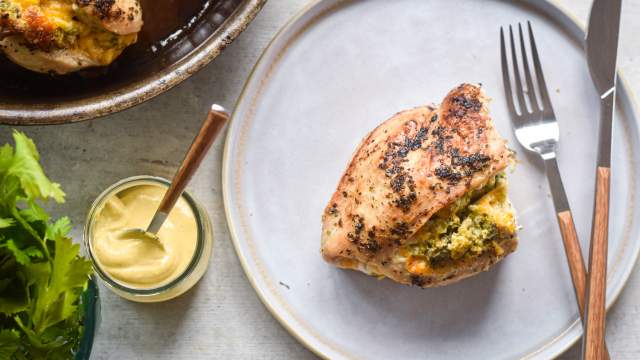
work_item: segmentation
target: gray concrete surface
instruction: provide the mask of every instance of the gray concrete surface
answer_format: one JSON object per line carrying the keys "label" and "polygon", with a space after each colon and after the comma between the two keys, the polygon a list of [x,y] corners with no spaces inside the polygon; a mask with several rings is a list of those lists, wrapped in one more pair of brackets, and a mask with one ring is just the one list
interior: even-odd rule
{"label": "gray concrete surface", "polygon": [[[68,195],[66,203],[58,209],[59,214],[69,214],[76,225],[74,235],[79,239],[86,212],[95,196],[107,186],[124,177],[140,174],[151,174],[169,177],[175,170],[211,102],[215,101],[232,108],[251,69],[261,52],[275,33],[291,16],[304,7],[308,0],[271,0],[247,31],[208,67],[168,93],[133,109],[105,118],[71,125],[22,128],[40,147],[45,168],[52,178],[61,183]],[[180,298],[162,304],[142,305],[125,301],[102,288],[103,315],[102,324],[94,350],[94,359],[254,359],[310,359],[314,356],[285,331],[260,302],[243,273],[229,237],[222,203],[220,177],[223,141],[220,137],[189,187],[207,207],[214,225],[215,243],[210,269],[196,288]],[[619,300],[608,315],[608,342],[613,359],[640,359],[640,273],[636,270]],[[620,65],[636,93],[640,93],[640,20],[640,0],[625,0],[624,7]],[[557,0],[560,4],[581,20],[586,21],[590,4],[588,0]],[[579,354],[578,346],[574,346],[561,359],[577,359]],[[0,130],[0,144],[9,140],[10,128],[2,126]]]}

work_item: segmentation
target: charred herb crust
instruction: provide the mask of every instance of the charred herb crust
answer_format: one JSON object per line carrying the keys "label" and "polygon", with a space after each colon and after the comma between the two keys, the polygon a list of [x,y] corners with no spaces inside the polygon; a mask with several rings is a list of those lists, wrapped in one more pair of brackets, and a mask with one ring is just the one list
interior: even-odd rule
{"label": "charred herb crust", "polygon": [[439,178],[445,180],[450,183],[453,184],[457,183],[465,177],[470,177],[475,173],[482,170],[487,166],[491,159],[489,156],[478,152],[467,155],[460,155],[459,149],[455,148],[450,150],[451,162],[450,160],[450,165],[441,165],[435,169],[435,175]]}
{"label": "charred herb crust", "polygon": [[347,237],[351,243],[355,244],[360,252],[363,253],[374,254],[381,248],[375,237],[375,227],[372,227],[367,233],[367,238],[363,237],[363,230],[365,229],[364,218],[359,215],[354,215],[352,218],[354,226],[353,232],[348,232]]}
{"label": "charred herb crust", "polygon": [[479,139],[484,132],[484,124],[470,124],[474,121],[472,115],[482,110],[482,102],[475,93],[452,96],[451,105],[445,118],[445,122],[450,126],[445,127],[440,125],[433,130],[431,135],[435,137],[434,146],[438,155],[449,155],[450,160],[448,164],[442,163],[435,169],[434,174],[439,178],[452,185],[461,181],[486,168],[491,159],[488,155],[478,152],[464,154],[462,150],[456,147],[450,146],[450,140],[454,138],[453,133],[464,138],[471,128],[475,128],[475,137]]}
{"label": "charred herb crust", "polygon": [[93,5],[95,9],[96,14],[100,20],[124,20],[133,21],[138,13],[139,11],[139,7],[137,3],[135,7],[129,7],[126,11],[118,7],[114,7],[116,0],[76,0],[79,5],[84,6],[89,6]]}
{"label": "charred herb crust", "polygon": [[[381,162],[378,167],[385,172],[385,176],[389,178],[389,184],[392,191],[396,194],[396,198],[393,200],[393,204],[404,212],[408,212],[413,203],[417,200],[415,181],[408,171],[403,167],[403,163],[407,161],[407,157],[410,152],[420,149],[428,135],[428,129],[422,126],[416,132],[414,136],[405,136],[404,141],[398,141],[390,142],[384,155]],[[413,126],[417,125],[416,120],[410,120],[404,125]]]}
{"label": "charred herb crust", "polygon": [[477,97],[470,97],[462,95],[452,97],[452,103],[454,106],[449,110],[451,115],[460,118],[466,116],[468,112],[479,112],[482,108],[482,104]]}

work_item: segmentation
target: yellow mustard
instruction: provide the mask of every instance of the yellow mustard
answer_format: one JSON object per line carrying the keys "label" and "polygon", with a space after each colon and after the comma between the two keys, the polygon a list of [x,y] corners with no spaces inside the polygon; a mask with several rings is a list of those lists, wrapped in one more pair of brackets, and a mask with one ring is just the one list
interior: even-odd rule
{"label": "yellow mustard", "polygon": [[158,234],[159,241],[124,230],[133,228],[146,229],[154,214],[166,190],[164,187],[144,184],[131,187],[110,196],[96,214],[93,230],[92,244],[93,254],[102,270],[115,280],[128,287],[142,289],[156,288],[169,283],[184,273],[194,256],[198,239],[198,227],[194,213],[185,199],[180,198],[165,221]]}

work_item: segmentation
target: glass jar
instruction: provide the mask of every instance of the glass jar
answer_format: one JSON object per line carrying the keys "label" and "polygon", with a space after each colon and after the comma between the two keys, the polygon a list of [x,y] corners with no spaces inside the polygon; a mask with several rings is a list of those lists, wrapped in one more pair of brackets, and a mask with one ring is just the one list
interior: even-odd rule
{"label": "glass jar", "polygon": [[83,239],[86,248],[92,261],[95,271],[104,282],[108,288],[123,298],[138,302],[156,302],[165,301],[176,297],[184,293],[196,284],[205,273],[211,256],[213,240],[211,224],[207,213],[203,207],[186,191],[181,195],[191,208],[197,224],[197,242],[193,256],[187,268],[176,278],[167,284],[153,288],[137,288],[129,286],[111,277],[108,272],[101,269],[99,261],[94,253],[93,238],[93,227],[97,216],[109,198],[129,188],[142,185],[159,185],[168,189],[171,182],[163,178],[151,176],[134,176],[120,181],[109,187],[99,195],[92,205],[88,214],[84,228]]}

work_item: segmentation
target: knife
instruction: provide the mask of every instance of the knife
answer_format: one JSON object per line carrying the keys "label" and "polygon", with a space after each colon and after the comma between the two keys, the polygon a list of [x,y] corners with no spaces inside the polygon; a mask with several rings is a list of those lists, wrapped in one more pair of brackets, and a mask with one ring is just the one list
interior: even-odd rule
{"label": "knife", "polygon": [[606,271],[607,261],[610,182],[611,170],[611,140],[616,90],[616,66],[621,8],[621,0],[594,0],[591,10],[586,41],[586,50],[588,63],[592,79],[600,97],[601,113],[599,131],[594,210],[589,258],[589,270],[585,311],[585,320],[582,353],[584,359],[600,359],[604,358]]}

